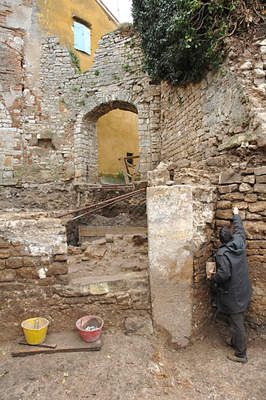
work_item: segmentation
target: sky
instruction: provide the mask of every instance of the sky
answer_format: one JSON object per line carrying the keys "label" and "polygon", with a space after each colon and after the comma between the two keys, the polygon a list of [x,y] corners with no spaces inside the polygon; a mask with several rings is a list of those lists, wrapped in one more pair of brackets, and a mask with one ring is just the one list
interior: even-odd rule
{"label": "sky", "polygon": [[131,6],[132,0],[102,0],[102,1],[120,22],[132,22],[131,11]]}

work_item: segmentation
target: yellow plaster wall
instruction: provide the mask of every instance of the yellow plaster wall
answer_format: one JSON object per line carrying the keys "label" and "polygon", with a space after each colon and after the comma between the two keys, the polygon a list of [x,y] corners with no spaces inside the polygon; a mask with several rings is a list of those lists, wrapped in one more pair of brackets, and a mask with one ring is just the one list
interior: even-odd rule
{"label": "yellow plaster wall", "polygon": [[77,17],[80,18],[91,25],[91,37],[92,53],[90,56],[80,51],[75,51],[79,58],[82,71],[86,71],[92,66],[94,57],[95,50],[97,49],[100,38],[105,34],[117,28],[116,24],[105,12],[95,0],[38,0],[38,9],[40,25],[42,29],[50,35],[57,36],[61,43],[74,50],[74,38],[72,26],[73,24],[73,17]]}
{"label": "yellow plaster wall", "polygon": [[135,155],[139,155],[138,117],[138,115],[132,112],[120,110],[116,109],[102,116],[97,122],[98,157],[98,169],[100,175],[115,175],[122,170],[121,162],[117,159],[126,156],[127,152],[131,152]]}

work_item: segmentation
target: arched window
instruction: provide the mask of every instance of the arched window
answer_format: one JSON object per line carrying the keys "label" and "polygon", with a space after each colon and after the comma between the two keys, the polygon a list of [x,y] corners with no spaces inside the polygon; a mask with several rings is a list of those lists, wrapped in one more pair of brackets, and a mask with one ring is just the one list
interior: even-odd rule
{"label": "arched window", "polygon": [[82,20],[74,17],[73,21],[74,41],[74,47],[76,50],[81,51],[89,55],[91,55],[91,28],[89,24]]}

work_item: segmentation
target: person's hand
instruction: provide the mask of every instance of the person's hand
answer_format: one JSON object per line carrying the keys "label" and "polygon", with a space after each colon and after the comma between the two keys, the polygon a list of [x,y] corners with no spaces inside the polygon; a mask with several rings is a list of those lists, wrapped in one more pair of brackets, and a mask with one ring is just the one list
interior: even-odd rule
{"label": "person's hand", "polygon": [[239,213],[239,211],[237,207],[233,207],[233,213],[234,215],[238,215]]}
{"label": "person's hand", "polygon": [[207,278],[208,280],[212,279],[213,275],[214,277],[215,272],[213,271],[209,271],[207,274]]}

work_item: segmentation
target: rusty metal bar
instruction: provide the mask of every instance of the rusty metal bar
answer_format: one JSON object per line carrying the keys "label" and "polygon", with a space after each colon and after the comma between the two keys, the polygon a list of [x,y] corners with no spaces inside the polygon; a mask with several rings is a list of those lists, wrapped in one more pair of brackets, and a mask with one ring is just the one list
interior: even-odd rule
{"label": "rusty metal bar", "polygon": [[145,189],[147,188],[143,188],[132,192],[127,193],[123,195],[117,196],[110,199],[105,200],[101,202],[93,204],[89,206],[70,211],[66,213],[62,214],[57,217],[61,218],[75,213],[86,211],[85,213],[75,217],[71,220],[73,220],[77,219],[92,212],[94,212],[113,204],[135,196],[147,190]]}

